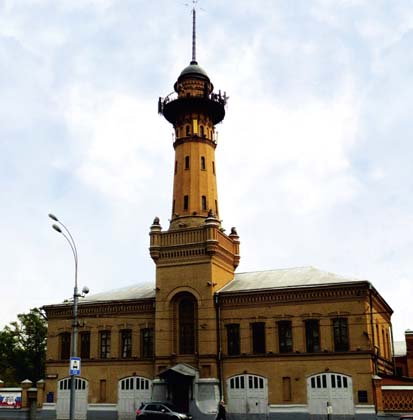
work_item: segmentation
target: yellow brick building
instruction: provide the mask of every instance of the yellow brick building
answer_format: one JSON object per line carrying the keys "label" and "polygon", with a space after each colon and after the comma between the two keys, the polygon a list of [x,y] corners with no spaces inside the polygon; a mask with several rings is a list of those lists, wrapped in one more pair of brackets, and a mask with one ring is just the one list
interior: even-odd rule
{"label": "yellow brick building", "polygon": [[[82,371],[76,382],[77,418],[132,419],[139,402],[149,400],[170,400],[183,410],[190,411],[195,419],[214,418],[219,399],[224,398],[232,418],[305,418],[327,414],[327,406],[331,406],[333,415],[361,418],[375,416],[375,384],[378,373],[392,373],[391,309],[369,281],[345,278],[310,267],[306,267],[247,273],[235,273],[240,257],[240,241],[235,227],[227,234],[221,225],[217,189],[215,151],[216,147],[215,126],[224,119],[227,98],[220,91],[216,92],[207,73],[197,63],[194,55],[190,64],[180,74],[174,86],[175,93],[159,100],[159,111],[174,128],[175,163],[173,201],[170,224],[165,230],[157,217],[150,228],[150,254],[156,265],[156,278],[154,282],[99,294],[85,298],[79,306],[79,336],[77,353],[82,358]],[[68,418],[69,385],[68,370],[72,325],[72,304],[65,303],[45,307],[49,322],[44,417]]]}

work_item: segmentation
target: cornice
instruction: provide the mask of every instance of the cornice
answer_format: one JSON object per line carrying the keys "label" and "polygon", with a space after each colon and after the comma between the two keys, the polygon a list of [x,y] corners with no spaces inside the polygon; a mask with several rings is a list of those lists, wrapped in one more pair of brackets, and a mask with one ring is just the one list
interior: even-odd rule
{"label": "cornice", "polygon": [[250,290],[235,292],[224,292],[218,294],[222,309],[233,306],[257,305],[294,302],[335,300],[340,299],[354,299],[366,298],[368,293],[368,289],[367,284],[355,286],[354,285],[332,286],[323,285],[319,287],[299,288],[287,288],[276,290],[267,289],[265,290]]}
{"label": "cornice", "polygon": [[[78,307],[78,316],[83,317],[95,317],[108,316],[108,317],[122,314],[151,313],[155,313],[155,298],[149,298],[151,299],[146,299],[131,301],[117,301],[86,303],[80,303]],[[49,319],[62,318],[68,318],[72,316],[73,310],[73,304],[63,304],[61,305],[52,305],[43,307]]]}

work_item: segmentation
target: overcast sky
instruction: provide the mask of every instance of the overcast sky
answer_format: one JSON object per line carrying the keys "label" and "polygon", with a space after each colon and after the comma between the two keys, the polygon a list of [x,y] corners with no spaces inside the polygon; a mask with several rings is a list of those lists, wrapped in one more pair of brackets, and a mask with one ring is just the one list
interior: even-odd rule
{"label": "overcast sky", "polygon": [[[240,272],[312,265],[323,270],[371,281],[394,310],[393,323],[396,340],[403,340],[404,329],[413,328],[413,196],[412,145],[413,73],[413,4],[411,0],[224,0],[199,0],[197,59],[216,87],[230,95],[226,118],[218,127],[219,139],[216,157],[221,218],[227,230],[236,225],[241,241]],[[156,215],[166,229],[171,210],[174,155],[170,124],[157,114],[157,98],[171,93],[176,78],[191,59],[191,15],[183,0],[0,0],[0,238],[1,282],[0,327],[16,319],[17,314],[41,305],[60,302],[73,294],[73,259],[67,242],[52,229],[47,214],[53,212],[69,227],[79,250],[79,286],[87,285],[93,293],[155,280],[155,267],[149,255],[149,227]]]}

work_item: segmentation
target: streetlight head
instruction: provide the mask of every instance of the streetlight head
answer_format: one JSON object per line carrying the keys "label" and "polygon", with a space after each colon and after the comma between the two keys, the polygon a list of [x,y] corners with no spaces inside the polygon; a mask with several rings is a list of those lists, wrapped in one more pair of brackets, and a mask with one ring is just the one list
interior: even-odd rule
{"label": "streetlight head", "polygon": [[48,214],[49,218],[50,218],[55,221],[57,222],[59,221],[57,217],[54,215],[50,213]]}
{"label": "streetlight head", "polygon": [[86,286],[84,286],[82,290],[82,294],[85,295],[89,293],[89,288]]}
{"label": "streetlight head", "polygon": [[58,225],[54,224],[52,226],[53,229],[60,233],[62,233],[62,231],[60,227]]}

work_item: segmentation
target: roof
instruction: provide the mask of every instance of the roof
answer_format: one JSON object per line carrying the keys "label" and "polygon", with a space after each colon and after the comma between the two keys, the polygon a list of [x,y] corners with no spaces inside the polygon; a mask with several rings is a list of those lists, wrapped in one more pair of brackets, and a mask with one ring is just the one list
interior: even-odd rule
{"label": "roof", "polygon": [[209,81],[209,78],[205,70],[200,66],[198,64],[196,61],[192,61],[188,66],[183,69],[178,78],[178,80],[184,76],[192,75],[197,76],[208,79]]}
{"label": "roof", "polygon": [[407,352],[406,343],[406,341],[394,341],[394,356],[399,357],[406,356]]}
{"label": "roof", "polygon": [[344,277],[333,273],[323,271],[311,266],[306,267],[302,267],[263,271],[240,273],[236,274],[233,280],[221,289],[218,293],[252,291],[257,290],[309,287],[332,285],[354,283],[365,283],[365,280]]}
{"label": "roof", "polygon": [[139,284],[118,289],[111,290],[104,292],[86,296],[85,298],[80,301],[80,303],[91,303],[107,301],[130,300],[142,299],[153,298],[155,297],[155,287],[154,283],[145,283],[143,284]]}
{"label": "roof", "polygon": [[[253,272],[239,273],[235,274],[234,279],[217,292],[219,293],[253,291],[273,289],[295,288],[302,287],[310,287],[353,283],[358,282],[366,282],[358,279],[342,277],[336,274],[323,271],[311,266],[305,267],[292,268]],[[91,303],[109,301],[134,300],[155,298],[155,283],[144,283],[85,296],[79,303]]]}

